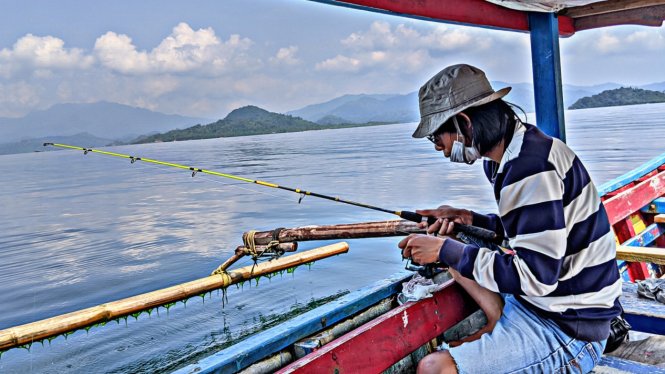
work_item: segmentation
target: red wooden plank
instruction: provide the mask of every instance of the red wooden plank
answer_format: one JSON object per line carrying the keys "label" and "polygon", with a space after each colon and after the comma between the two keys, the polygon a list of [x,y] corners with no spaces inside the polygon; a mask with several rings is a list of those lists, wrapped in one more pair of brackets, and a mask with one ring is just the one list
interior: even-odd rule
{"label": "red wooden plank", "polygon": [[317,350],[277,372],[280,374],[291,373],[362,373],[366,374],[381,373],[395,363],[445,331],[479,308],[460,286],[452,280],[439,287],[440,291],[431,298],[405,304],[364,325]]}
{"label": "red wooden plank", "polygon": [[[620,243],[626,242],[636,235],[634,229],[630,216],[626,218],[618,222],[613,226]],[[643,275],[648,274],[645,263],[643,267],[640,263],[626,263],[627,269],[626,268],[629,278],[630,282],[634,282],[639,279],[645,279]]]}
{"label": "red wooden plank", "polygon": [[636,184],[633,182],[631,182],[626,185],[616,190],[610,192],[603,196],[608,199],[610,199],[609,198],[617,195],[622,192],[627,190],[633,187]]}
{"label": "red wooden plank", "polygon": [[623,243],[629,240],[636,235],[631,219],[628,217],[616,223],[613,227],[617,236],[619,240],[619,243]]}
{"label": "red wooden plank", "polygon": [[641,183],[603,202],[611,225],[613,225],[633,213],[637,211],[665,193],[665,172],[662,172]]}
{"label": "red wooden plank", "polygon": [[[527,13],[503,7],[481,0],[416,0],[314,0],[332,4],[346,4],[370,10],[376,10],[403,15],[464,24],[474,26],[482,26],[517,31],[530,31],[526,14]],[[558,16],[559,26],[559,35],[564,36],[572,36],[575,32],[573,19],[568,17]]]}
{"label": "red wooden plank", "polygon": [[637,179],[636,182],[642,182],[657,174],[658,174],[658,170],[654,170],[650,172],[642,177]]}
{"label": "red wooden plank", "polygon": [[635,282],[639,280],[642,280],[650,278],[649,272],[646,263],[633,262],[627,264],[629,277],[631,282]]}

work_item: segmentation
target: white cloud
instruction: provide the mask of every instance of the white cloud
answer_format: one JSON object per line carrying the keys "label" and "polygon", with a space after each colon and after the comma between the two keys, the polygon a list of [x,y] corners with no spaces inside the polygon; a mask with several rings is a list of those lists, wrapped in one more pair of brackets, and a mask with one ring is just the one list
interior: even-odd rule
{"label": "white cloud", "polygon": [[290,46],[287,48],[280,48],[275,57],[269,58],[269,62],[275,64],[296,65],[302,62],[294,56],[298,50],[298,46]]}
{"label": "white cloud", "polygon": [[597,51],[603,53],[615,52],[621,47],[621,43],[619,39],[615,36],[605,33],[604,32],[597,40],[594,46]]}
{"label": "white cloud", "polygon": [[342,55],[338,55],[334,58],[330,59],[320,62],[315,65],[315,69],[321,71],[339,71],[356,72],[361,68],[361,64],[359,60],[354,58],[350,58]]}
{"label": "white cloud", "polygon": [[370,25],[369,30],[356,32],[341,41],[342,45],[349,49],[349,53],[320,62],[315,65],[316,70],[348,72],[355,73],[366,67],[371,67],[375,69],[383,68],[389,71],[411,74],[419,71],[427,66],[435,64],[438,60],[432,57],[432,53],[442,54],[459,53],[467,49],[471,49],[476,52],[489,48],[491,44],[488,38],[482,36],[482,33],[456,28],[451,28],[442,24],[420,30],[405,24],[399,24],[394,28],[386,21],[375,21]]}
{"label": "white cloud", "polygon": [[195,31],[185,23],[179,23],[173,30],[172,34],[166,38],[156,47],[151,51],[138,51],[129,36],[109,31],[95,42],[94,51],[102,66],[106,67],[123,74],[134,75],[145,74],[180,73],[196,71],[200,73],[212,75],[223,74],[233,67],[244,66],[245,64],[235,64],[234,57],[246,58],[241,52],[247,50],[253,43],[250,39],[246,38],[241,39],[239,35],[231,35],[227,42],[216,36],[213,28],[201,29]]}
{"label": "white cloud", "polygon": [[85,55],[83,50],[78,48],[65,48],[63,40],[50,36],[41,37],[28,34],[21,38],[13,45],[12,49],[4,48],[0,51],[0,76],[8,79],[20,71],[31,68],[36,69],[35,76],[48,78],[52,75],[49,69],[89,69],[93,64],[95,59],[91,56]]}
{"label": "white cloud", "polygon": [[[470,32],[457,28],[451,29],[445,25],[438,25],[423,32],[417,30],[404,24],[397,25],[393,31],[389,22],[381,21],[376,21],[371,24],[369,31],[364,32],[360,31],[352,34],[347,38],[341,41],[342,44],[355,50],[387,50],[399,48],[420,49],[428,49],[444,51],[448,51],[457,49],[468,46],[478,38]],[[477,44],[474,48],[478,48]]]}
{"label": "white cloud", "polygon": [[7,103],[14,106],[33,107],[38,104],[40,100],[38,94],[39,89],[23,81],[12,83],[4,86],[0,83],[0,104]]}

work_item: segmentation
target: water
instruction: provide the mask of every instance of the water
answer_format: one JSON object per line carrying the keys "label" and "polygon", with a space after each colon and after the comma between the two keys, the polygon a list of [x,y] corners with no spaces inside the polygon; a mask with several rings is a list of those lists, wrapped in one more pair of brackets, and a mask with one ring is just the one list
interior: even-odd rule
{"label": "water", "polygon": [[[0,156],[0,259],[0,329],[7,328],[204,277],[222,263],[242,241],[241,234],[247,230],[394,219],[390,215],[309,197],[297,204],[298,195],[248,184],[225,185],[228,180],[199,174],[193,179],[187,171],[157,168],[116,158],[73,151]],[[410,138],[414,123],[386,126],[117,147],[112,151],[220,171],[337,196],[397,210],[434,207],[449,204],[485,212],[496,211],[491,192],[479,166],[453,165],[435,152],[429,142]],[[289,312],[293,306],[343,290],[355,290],[404,268],[394,238],[350,241],[351,252],[297,270],[294,275],[261,280],[258,287],[246,285],[242,289],[228,288],[229,305],[222,309],[222,297],[215,292],[203,303],[200,297],[159,312],[98,327],[31,347],[6,351],[0,359],[1,373],[116,372],[123,373],[167,371],[192,361],[203,352],[213,352],[243,332],[260,328],[268,315]],[[584,162],[597,186],[665,152],[665,104],[567,111],[569,143]],[[302,251],[324,244],[310,242],[299,245]]]}

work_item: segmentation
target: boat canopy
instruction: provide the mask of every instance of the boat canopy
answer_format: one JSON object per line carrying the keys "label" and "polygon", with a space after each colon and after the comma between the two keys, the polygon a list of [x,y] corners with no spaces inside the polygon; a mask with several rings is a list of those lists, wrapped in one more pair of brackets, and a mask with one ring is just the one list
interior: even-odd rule
{"label": "boat canopy", "polygon": [[579,31],[604,27],[629,24],[661,27],[665,16],[665,0],[609,0],[603,1],[589,0],[458,0],[309,0],[316,2],[393,15],[424,20],[530,33],[536,116],[536,124],[545,133],[566,142],[560,60],[559,37],[570,37]]}

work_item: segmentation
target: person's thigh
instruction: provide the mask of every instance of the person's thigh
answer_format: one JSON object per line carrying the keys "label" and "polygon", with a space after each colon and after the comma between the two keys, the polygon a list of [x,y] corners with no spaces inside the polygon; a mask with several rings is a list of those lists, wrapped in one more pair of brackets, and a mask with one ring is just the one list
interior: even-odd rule
{"label": "person's thigh", "polygon": [[542,319],[524,307],[511,296],[507,296],[503,315],[491,333],[485,334],[478,340],[448,349],[455,362],[460,374],[497,373],[587,373],[599,362],[603,349],[603,344],[597,342],[591,343],[576,340],[563,333],[553,322]]}

